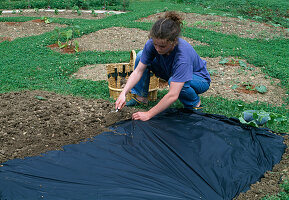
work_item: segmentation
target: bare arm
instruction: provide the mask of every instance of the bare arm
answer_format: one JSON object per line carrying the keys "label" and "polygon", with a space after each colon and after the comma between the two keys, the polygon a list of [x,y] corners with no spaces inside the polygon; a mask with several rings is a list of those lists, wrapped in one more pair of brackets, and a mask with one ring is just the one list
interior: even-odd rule
{"label": "bare arm", "polygon": [[135,120],[140,120],[145,121],[150,119],[154,116],[168,108],[168,107],[178,99],[180,92],[184,84],[184,82],[171,82],[169,92],[161,99],[159,103],[148,111],[146,112],[138,112],[133,114],[132,118]]}
{"label": "bare arm", "polygon": [[136,68],[130,76],[124,88],[118,98],[115,104],[115,108],[118,109],[122,109],[125,105],[126,101],[125,103],[126,96],[129,92],[138,82],[141,78],[147,66],[140,61],[139,62]]}

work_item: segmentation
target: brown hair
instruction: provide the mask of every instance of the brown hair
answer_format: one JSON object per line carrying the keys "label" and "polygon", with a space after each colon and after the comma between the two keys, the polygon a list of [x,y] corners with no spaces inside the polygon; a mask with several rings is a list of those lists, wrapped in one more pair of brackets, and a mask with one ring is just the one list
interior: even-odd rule
{"label": "brown hair", "polygon": [[172,41],[176,41],[176,39],[180,36],[182,23],[182,18],[180,15],[173,11],[168,11],[170,12],[166,12],[164,17],[160,18],[153,26],[149,34],[149,38],[168,39],[166,40]]}

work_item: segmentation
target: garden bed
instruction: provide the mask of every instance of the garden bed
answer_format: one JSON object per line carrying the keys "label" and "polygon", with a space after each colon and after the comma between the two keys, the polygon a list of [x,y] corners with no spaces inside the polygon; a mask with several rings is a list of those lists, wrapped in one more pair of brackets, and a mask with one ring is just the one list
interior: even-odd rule
{"label": "garden bed", "polygon": [[0,143],[1,147],[0,154],[0,163],[4,162],[10,159],[21,158],[38,155],[47,151],[60,149],[64,145],[75,143],[88,139],[104,131],[108,130],[107,127],[121,120],[130,119],[135,109],[126,107],[120,112],[115,112],[114,104],[103,100],[89,100],[82,98],[61,95],[50,92],[40,91],[25,91],[23,92],[17,92],[0,94],[0,128]]}
{"label": "garden bed", "polygon": [[[204,15],[193,13],[182,13],[184,20],[186,26],[199,28],[203,29],[207,29],[218,32],[237,35],[240,37],[249,38],[262,38],[271,39],[280,37],[289,39],[289,32],[283,28],[277,25],[262,23],[251,20],[244,19],[243,17],[235,18],[230,17],[226,16],[218,16],[213,13],[210,15]],[[159,13],[143,18],[138,21],[145,22],[151,21],[155,21],[160,17],[158,16],[163,16],[164,13]]]}
{"label": "garden bed", "polygon": [[[17,38],[27,37],[30,36],[38,35],[54,30],[55,26],[62,27],[66,27],[67,25],[53,23],[47,24],[40,21],[29,21],[25,22],[0,22],[0,31],[1,29],[0,36],[0,42],[6,41],[11,41]],[[1,41],[1,38],[5,38],[3,39]]]}
{"label": "garden bed", "polygon": [[[1,148],[0,153],[0,162],[4,162],[10,159],[39,155],[50,150],[60,150],[63,145],[77,143],[92,137],[106,130],[108,126],[118,121],[131,118],[131,113],[136,112],[134,108],[126,108],[120,112],[115,113],[114,104],[103,100],[93,100],[41,91],[24,91],[0,94],[0,124],[1,128],[0,133]],[[224,58],[218,57],[216,58],[202,58],[207,61],[212,80],[211,88],[203,96],[220,96],[230,99],[239,99],[246,102],[252,102],[257,101],[270,103],[278,106],[283,104],[282,98],[287,94],[279,85],[279,80],[264,75],[261,70],[245,62],[247,67],[223,65],[218,62]],[[78,38],[82,51],[129,51],[133,49],[142,49],[149,33],[140,29],[130,28],[110,27]],[[199,15],[191,13],[185,19],[189,26],[193,24],[197,27],[210,29],[228,34],[236,34],[242,37],[257,38],[255,37],[268,38],[283,36],[287,38],[282,29],[246,20],[234,19],[227,17],[219,17],[212,15]],[[272,171],[266,173],[263,179],[252,186],[250,191],[240,195],[237,200],[256,200],[268,194],[274,194],[280,191],[278,185],[288,174],[288,147],[280,163],[276,165]],[[52,31],[59,24],[27,21],[25,22],[8,24],[4,22],[0,22],[1,35],[0,42],[28,36],[41,34],[48,31]],[[80,69],[73,77],[79,79],[106,80],[105,64],[99,65],[88,65]],[[255,85],[265,85],[268,91],[264,93],[247,94],[234,87],[248,81]],[[86,14],[80,15],[70,12],[68,18],[84,18]],[[186,38],[193,46],[207,44]],[[23,16],[42,16],[38,13],[29,13],[23,12]],[[220,21],[225,27],[212,27],[208,20],[218,25]],[[3,17],[21,16],[19,14],[2,14]],[[285,143],[289,146],[289,138],[285,136]],[[67,18],[59,13],[56,17]],[[256,29],[246,29],[258,25]],[[91,19],[98,19],[88,14]],[[250,30],[256,34],[249,34]],[[55,13],[50,13],[55,18]],[[205,28],[201,26],[208,24]],[[252,23],[246,25],[243,23]]]}

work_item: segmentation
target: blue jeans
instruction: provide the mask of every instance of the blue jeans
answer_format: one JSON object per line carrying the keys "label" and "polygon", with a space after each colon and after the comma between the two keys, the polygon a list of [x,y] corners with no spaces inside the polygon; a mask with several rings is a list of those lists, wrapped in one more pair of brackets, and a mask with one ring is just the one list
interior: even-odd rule
{"label": "blue jeans", "polygon": [[[179,99],[180,101],[184,106],[184,108],[188,108],[189,109],[196,106],[199,103],[200,99],[199,94],[201,94],[205,92],[209,89],[209,83],[203,78],[199,76],[193,74],[192,76],[192,80],[185,82],[183,87],[179,95]],[[150,70],[147,68],[154,68],[150,66],[148,66],[140,80],[131,90],[131,93],[143,97],[147,97],[148,95],[150,76]],[[141,51],[137,54],[134,68],[136,68],[139,62],[141,57],[142,51]],[[171,77],[168,81],[168,82],[170,86],[171,81]]]}

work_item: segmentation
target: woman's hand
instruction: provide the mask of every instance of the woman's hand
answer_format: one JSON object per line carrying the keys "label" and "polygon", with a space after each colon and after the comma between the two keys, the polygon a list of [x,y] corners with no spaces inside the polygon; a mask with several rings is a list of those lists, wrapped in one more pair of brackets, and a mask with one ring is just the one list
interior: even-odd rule
{"label": "woman's hand", "polygon": [[137,120],[146,121],[152,118],[152,117],[149,112],[135,112],[137,113],[133,113],[132,118],[133,120]]}
{"label": "woman's hand", "polygon": [[115,107],[116,111],[117,109],[121,109],[125,106],[126,102],[126,96],[124,92],[122,92],[119,96],[116,102],[115,103]]}
{"label": "woman's hand", "polygon": [[171,82],[169,91],[160,101],[160,102],[148,111],[146,112],[138,112],[133,114],[132,117],[133,120],[137,120],[146,121],[150,119],[159,113],[163,111],[168,108],[171,104],[177,100],[181,90],[184,84],[184,82]]}
{"label": "woman's hand", "polygon": [[126,104],[126,94],[128,94],[131,89],[136,85],[141,78],[147,66],[140,61],[139,62],[136,68],[129,77],[126,84],[118,98],[116,102],[115,103],[115,109],[122,109]]}

